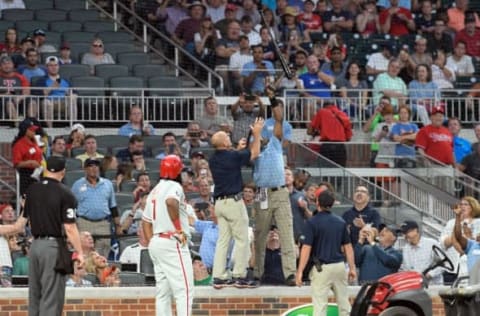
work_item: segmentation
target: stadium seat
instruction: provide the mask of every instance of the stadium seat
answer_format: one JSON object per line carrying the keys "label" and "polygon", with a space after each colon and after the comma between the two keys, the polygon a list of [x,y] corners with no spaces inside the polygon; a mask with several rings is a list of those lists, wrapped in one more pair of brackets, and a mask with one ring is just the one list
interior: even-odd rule
{"label": "stadium seat", "polygon": [[82,55],[90,50],[91,44],[90,42],[72,42],[66,41],[69,42],[71,51],[71,57],[75,60],[79,61],[82,59],[80,59]]}
{"label": "stadium seat", "polygon": [[72,77],[79,76],[89,76],[90,74],[90,68],[88,65],[78,64],[66,64],[61,66],[59,70],[60,76],[64,78],[70,82],[72,78]]}
{"label": "stadium seat", "polygon": [[154,89],[163,89],[161,90],[154,90],[150,91],[150,96],[178,96],[182,94],[181,89],[182,85],[179,79],[175,77],[163,76],[155,76],[157,77],[152,77],[148,79],[148,87]]}
{"label": "stadium seat", "polygon": [[2,15],[2,20],[13,21],[30,20],[34,20],[34,12],[33,10],[23,9],[5,9],[1,11]]}
{"label": "stadium seat", "polygon": [[133,66],[133,75],[137,77],[143,78],[144,80],[148,81],[149,78],[159,76],[159,74],[163,74],[162,75],[166,73],[166,68],[164,65],[154,64],[138,64]]}
{"label": "stadium seat", "polygon": [[122,207],[121,206],[128,203],[134,203],[134,198],[132,194],[130,193],[116,193],[115,196],[116,201],[118,206]]}
{"label": "stadium seat", "polygon": [[128,52],[124,53],[119,53],[117,56],[117,60],[118,64],[124,65],[128,65],[129,71],[133,71],[133,67],[138,64],[146,64],[150,63],[150,58],[148,54],[147,53],[137,52]]}
{"label": "stadium seat", "polygon": [[138,236],[120,236],[119,238],[118,236],[119,248],[120,253],[122,253],[125,248],[129,246],[138,242],[139,240]]}
{"label": "stadium seat", "polygon": [[82,23],[73,21],[51,21],[49,24],[49,30],[57,32],[82,31]]}
{"label": "stadium seat", "polygon": [[162,135],[149,135],[151,136],[147,136],[143,137],[144,142],[144,146],[150,148],[162,147],[163,145]]}
{"label": "stadium seat", "polygon": [[[14,21],[0,20],[0,32],[4,33],[8,28],[15,28],[15,23]],[[18,37],[16,38],[22,38],[20,37],[16,36]]]}
{"label": "stadium seat", "polygon": [[84,279],[91,282],[93,286],[97,286],[99,285],[99,281],[96,275],[92,273],[86,273],[84,277]]}
{"label": "stadium seat", "polygon": [[143,273],[131,272],[119,272],[118,276],[119,274],[120,282],[121,286],[144,286],[146,282],[146,278],[144,274]]}
{"label": "stadium seat", "polygon": [[142,94],[142,89],[144,88],[144,84],[143,79],[131,76],[123,76],[119,77],[112,77],[109,84],[112,90],[112,94],[123,98],[117,100],[117,106],[118,114],[120,115],[119,119],[128,119],[128,108],[133,104],[140,104],[140,97]]}
{"label": "stadium seat", "polygon": [[[150,158],[146,158],[145,161],[145,166],[146,170],[158,171],[159,167],[159,161],[158,159]],[[157,146],[162,146],[162,143],[158,143]]]}
{"label": "stadium seat", "polygon": [[31,10],[54,9],[54,4],[52,0],[23,0],[25,5],[25,8]]}
{"label": "stadium seat", "polygon": [[124,65],[110,64],[98,64],[100,65],[95,65],[95,75],[104,79],[106,81],[105,82],[109,83],[111,78],[114,77],[119,77],[128,76],[128,67]]}
{"label": "stadium seat", "polygon": [[19,31],[24,32],[31,33],[36,29],[40,29],[47,30],[48,28],[48,22],[44,21],[32,20],[22,20],[16,22],[15,25],[16,30]]}
{"label": "stadium seat", "polygon": [[84,0],[54,0],[54,6],[56,9],[68,11],[72,10],[81,9],[83,9],[82,10],[86,8],[86,1]]}
{"label": "stadium seat", "polygon": [[63,41],[72,42],[91,42],[95,37],[95,33],[90,32],[78,31],[66,31],[68,32],[63,32]]}
{"label": "stadium seat", "polygon": [[71,158],[67,158],[66,161],[66,169],[67,171],[76,170],[83,170],[82,161],[79,159]]}
{"label": "stadium seat", "polygon": [[87,21],[83,22],[83,29],[84,31],[96,33],[104,31],[114,31],[114,24],[113,22],[103,21],[93,20],[95,21]]}
{"label": "stadium seat", "polygon": [[66,20],[67,16],[67,12],[63,10],[51,9],[45,9],[43,10],[36,10],[35,13],[35,19],[37,20],[50,22],[51,21],[55,21]]}
{"label": "stadium seat", "polygon": [[95,10],[77,9],[73,9],[68,12],[68,19],[71,21],[76,21],[80,22],[91,21],[99,19],[99,12]]}
{"label": "stadium seat", "polygon": [[[104,96],[104,91],[101,89],[105,87],[105,81],[103,78],[94,76],[85,75],[84,69],[83,71],[83,75],[77,76],[76,75],[72,76],[70,81],[72,85],[76,89],[78,96]],[[87,65],[73,65],[76,66],[86,66],[89,68]],[[72,69],[72,73],[75,73],[74,69]],[[67,65],[65,65],[60,68],[62,68]],[[97,143],[98,146],[102,146],[100,145]],[[83,88],[85,89],[78,89]]]}
{"label": "stadium seat", "polygon": [[128,41],[124,42],[110,42],[104,43],[105,47],[105,52],[107,52],[112,55],[112,56],[116,61],[117,59],[118,54],[122,53],[131,52],[135,52],[136,50],[134,44]]}
{"label": "stadium seat", "polygon": [[137,185],[138,184],[134,181],[123,181],[120,186],[120,192],[123,193],[127,193],[131,194],[136,187]]}
{"label": "stadium seat", "polygon": [[67,170],[64,177],[63,182],[66,185],[71,188],[75,181],[85,176],[85,174],[84,170]]}
{"label": "stadium seat", "polygon": [[97,37],[101,38],[104,43],[128,43],[128,42],[133,40],[134,37],[128,33],[123,31],[101,31],[96,34],[96,38]]}
{"label": "stadium seat", "polygon": [[46,37],[45,42],[51,44],[52,44],[58,48],[62,41],[62,34],[58,32],[47,31],[46,33]]}
{"label": "stadium seat", "polygon": [[96,136],[97,145],[100,146],[112,148],[115,147],[123,147],[123,148],[127,147],[129,138],[127,136],[113,135],[98,135],[100,136]]}

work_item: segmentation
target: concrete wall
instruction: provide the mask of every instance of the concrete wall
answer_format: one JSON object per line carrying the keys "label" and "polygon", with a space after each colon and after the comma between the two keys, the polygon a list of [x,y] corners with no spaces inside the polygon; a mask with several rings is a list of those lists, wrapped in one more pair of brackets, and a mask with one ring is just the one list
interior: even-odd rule
{"label": "concrete wall", "polygon": [[[232,288],[217,290],[210,287],[195,287],[193,315],[217,316],[238,315],[280,315],[290,308],[311,302],[310,293],[310,287],[295,288],[279,287],[260,287],[256,289],[238,289]],[[155,291],[154,287],[137,287],[127,288],[67,288],[66,301],[64,316],[155,316],[155,304],[154,299]],[[28,288],[2,288],[0,292],[0,316],[27,316],[28,303],[27,299]],[[444,316],[442,300],[437,296],[437,288],[432,288],[428,291],[433,297],[433,316]],[[349,295],[352,299],[358,291],[358,287],[349,287]]]}

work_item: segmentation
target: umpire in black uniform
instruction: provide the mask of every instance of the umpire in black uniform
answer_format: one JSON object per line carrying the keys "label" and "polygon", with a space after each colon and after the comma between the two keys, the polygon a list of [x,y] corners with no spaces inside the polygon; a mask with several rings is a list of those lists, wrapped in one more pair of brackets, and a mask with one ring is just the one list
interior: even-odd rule
{"label": "umpire in black uniform", "polygon": [[60,316],[63,310],[65,291],[66,275],[55,271],[57,259],[61,254],[60,245],[66,237],[78,254],[78,258],[80,266],[84,265],[84,261],[79,234],[76,224],[76,210],[77,202],[72,192],[61,181],[65,174],[65,157],[51,156],[47,161],[44,176],[41,181],[33,184],[27,189],[24,213],[11,228],[17,230],[22,228],[30,220],[31,231],[34,238],[30,252],[29,277],[29,316]]}
{"label": "umpire in black uniform", "polygon": [[[304,230],[304,234],[301,238],[303,243],[300,254],[300,258],[296,275],[296,282],[298,286],[302,286],[302,275],[309,259],[313,260],[314,266],[310,272],[310,276],[312,292],[312,298],[314,310],[314,315],[326,315],[329,291],[333,289],[339,309],[339,316],[345,316],[350,315],[351,306],[348,300],[348,287],[347,275],[350,280],[356,279],[356,270],[354,259],[353,249],[345,221],[340,217],[331,213],[330,210],[335,201],[334,193],[328,190],[317,190],[316,194],[317,198],[317,214],[308,220]],[[345,258],[348,264],[349,268],[348,274],[345,268]]]}

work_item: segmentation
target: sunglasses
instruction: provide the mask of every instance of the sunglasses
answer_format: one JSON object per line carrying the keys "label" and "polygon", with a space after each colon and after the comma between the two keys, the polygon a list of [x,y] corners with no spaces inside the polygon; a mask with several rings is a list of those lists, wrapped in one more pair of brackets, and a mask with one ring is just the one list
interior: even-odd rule
{"label": "sunglasses", "polygon": [[103,45],[101,44],[92,44],[93,47],[103,47]]}

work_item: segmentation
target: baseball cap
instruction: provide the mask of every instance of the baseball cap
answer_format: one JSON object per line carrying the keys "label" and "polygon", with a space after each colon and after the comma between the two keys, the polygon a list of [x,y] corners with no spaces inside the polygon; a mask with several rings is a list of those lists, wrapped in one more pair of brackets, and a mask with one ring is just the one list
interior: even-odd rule
{"label": "baseball cap", "polygon": [[385,49],[389,50],[387,51],[393,52],[394,50],[394,45],[390,42],[385,42],[382,44],[382,48]]}
{"label": "baseball cap", "polygon": [[445,111],[443,107],[441,106],[434,106],[433,108],[432,106],[431,113],[429,114],[433,115],[438,113],[445,114]]}
{"label": "baseball cap", "polygon": [[191,153],[191,156],[192,160],[194,158],[198,158],[205,159],[205,156],[203,152],[201,151],[196,151]]}
{"label": "baseball cap", "polygon": [[35,42],[33,38],[28,36],[26,37],[21,40],[21,44],[23,44],[27,42],[32,42],[30,43],[35,44]]}
{"label": "baseball cap", "polygon": [[66,159],[62,156],[50,156],[47,160],[46,165],[46,169],[51,172],[58,172],[64,170],[66,166]]}
{"label": "baseball cap", "polygon": [[235,4],[229,3],[228,3],[225,8],[225,10],[236,11],[238,8]]}
{"label": "baseball cap", "polygon": [[76,130],[83,133],[85,132],[85,128],[82,124],[78,123],[74,124],[71,128],[71,131],[75,131]]}
{"label": "baseball cap", "polygon": [[36,28],[33,32],[33,36],[46,36],[46,32],[43,29],[39,28],[37,30]]}
{"label": "baseball cap", "polygon": [[84,163],[84,167],[86,167],[94,165],[98,166],[100,165],[100,161],[96,159],[91,158],[87,158]]}
{"label": "baseball cap", "polygon": [[[25,118],[19,125],[19,130],[23,130],[24,131],[29,130],[36,131],[41,127],[38,125],[36,125],[34,121],[29,118]],[[0,60],[1,62],[1,58]]]}
{"label": "baseball cap", "polygon": [[60,47],[61,51],[63,49],[70,49],[71,47],[69,43],[67,42],[63,42]]}
{"label": "baseball cap", "polygon": [[387,225],[385,224],[381,224],[379,227],[379,231],[386,229],[390,231],[396,237],[398,237],[398,234],[402,232],[400,228],[396,225],[392,224]]}
{"label": "baseball cap", "polygon": [[53,63],[58,64],[59,62],[58,58],[57,57],[52,55],[53,56],[48,56],[46,59],[46,64],[53,62]]}
{"label": "baseball cap", "polygon": [[0,64],[2,64],[8,62],[13,62],[12,58],[9,56],[5,55],[1,57],[0,58]]}
{"label": "baseball cap", "polygon": [[287,6],[284,11],[284,14],[282,15],[290,15],[296,17],[298,14],[297,10],[293,7],[291,6]]}
{"label": "baseball cap", "polygon": [[408,221],[404,221],[401,225],[401,230],[404,234],[413,229],[418,229],[419,227],[416,221],[410,220],[406,220]]}

